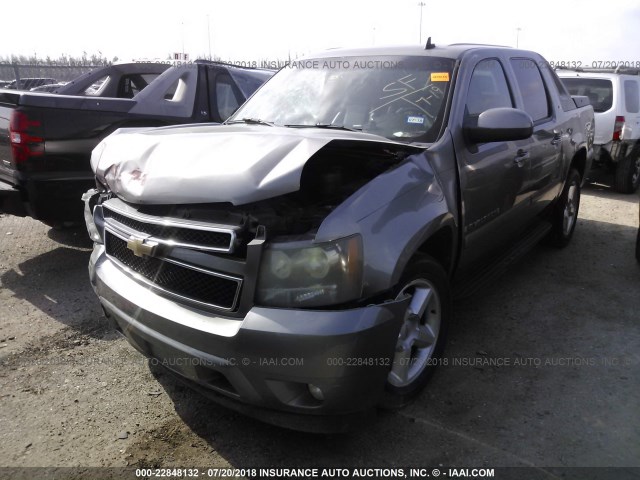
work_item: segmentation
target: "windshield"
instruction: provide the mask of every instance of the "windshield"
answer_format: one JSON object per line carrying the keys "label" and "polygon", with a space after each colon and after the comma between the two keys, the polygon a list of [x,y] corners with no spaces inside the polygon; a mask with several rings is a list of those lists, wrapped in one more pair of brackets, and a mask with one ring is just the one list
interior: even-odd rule
{"label": "windshield", "polygon": [[410,142],[434,142],[439,134],[444,116],[445,99],[451,82],[454,60],[430,57],[386,57],[349,57],[312,59],[293,62],[279,72],[230,118],[227,123],[249,120],[296,128],[342,128],[376,134],[394,140]]}
{"label": "windshield", "polygon": [[604,112],[608,110],[612,107],[613,98],[612,81],[605,79],[583,78],[560,78],[571,95],[588,96],[595,112]]}

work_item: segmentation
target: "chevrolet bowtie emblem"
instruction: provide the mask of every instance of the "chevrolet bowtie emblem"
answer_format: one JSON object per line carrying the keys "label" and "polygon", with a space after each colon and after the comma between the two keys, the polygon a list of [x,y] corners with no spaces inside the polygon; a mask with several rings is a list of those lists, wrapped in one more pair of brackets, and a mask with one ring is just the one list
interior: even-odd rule
{"label": "chevrolet bowtie emblem", "polygon": [[146,241],[146,239],[137,238],[132,235],[127,242],[127,248],[131,250],[134,254],[139,257],[148,256],[152,256],[155,252],[158,243]]}

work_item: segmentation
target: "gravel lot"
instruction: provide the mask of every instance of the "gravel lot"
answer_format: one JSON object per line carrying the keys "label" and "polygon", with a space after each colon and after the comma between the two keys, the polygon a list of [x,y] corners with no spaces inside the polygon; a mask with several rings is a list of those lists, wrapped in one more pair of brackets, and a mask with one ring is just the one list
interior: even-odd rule
{"label": "gravel lot", "polygon": [[0,466],[111,466],[250,467],[315,465],[333,467],[447,466],[472,467],[529,466],[551,478],[559,478],[547,467],[606,466],[640,467],[640,268],[633,257],[638,223],[638,197],[618,195],[593,184],[583,191],[580,218],[572,245],[561,251],[539,246],[492,285],[456,306],[447,353],[448,365],[439,369],[427,390],[411,406],[399,412],[381,414],[377,422],[363,430],[346,436],[316,436],[286,431],[244,417],[216,405],[185,388],[147,361],[109,329],[86,276],[90,247],[84,229],[55,231],[33,220],[0,215]]}

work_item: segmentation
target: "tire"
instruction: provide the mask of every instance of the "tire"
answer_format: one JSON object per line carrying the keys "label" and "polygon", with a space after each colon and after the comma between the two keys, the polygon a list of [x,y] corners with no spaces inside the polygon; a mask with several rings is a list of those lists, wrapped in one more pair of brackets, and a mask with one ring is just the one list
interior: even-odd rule
{"label": "tire", "polygon": [[412,295],[396,345],[396,353],[387,379],[384,397],[381,406],[390,409],[401,408],[412,400],[426,385],[440,362],[445,343],[446,335],[452,314],[451,299],[451,292],[447,275],[441,265],[429,256],[419,255],[412,260],[402,276],[395,291],[395,297],[400,298],[407,294]]}
{"label": "tire", "polygon": [[614,184],[616,191],[627,194],[635,192],[640,184],[640,153],[638,149],[634,149],[631,154],[620,159],[616,168]]}
{"label": "tire", "polygon": [[636,259],[640,264],[640,228],[639,226],[637,237],[636,245],[636,249],[635,256],[636,254]]}
{"label": "tire", "polygon": [[546,243],[559,248],[563,248],[569,244],[573,235],[577,221],[580,203],[581,185],[581,177],[578,171],[572,168],[569,172],[564,188],[556,204],[553,208],[550,219],[551,220],[552,228],[546,239]]}

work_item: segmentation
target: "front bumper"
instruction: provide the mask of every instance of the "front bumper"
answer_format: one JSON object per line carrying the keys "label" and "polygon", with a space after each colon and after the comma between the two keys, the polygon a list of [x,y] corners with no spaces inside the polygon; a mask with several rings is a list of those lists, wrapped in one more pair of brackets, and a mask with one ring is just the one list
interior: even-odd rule
{"label": "front bumper", "polygon": [[[177,303],[154,293],[125,273],[105,256],[103,245],[96,244],[89,265],[91,282],[108,316],[134,347],[181,377],[202,392],[225,405],[268,422],[306,431],[334,431],[348,429],[351,422],[371,413],[379,402],[393,359],[394,349],[409,298],[382,304],[346,310],[296,310],[252,307],[243,319],[232,318]],[[322,392],[320,400],[310,392],[310,384]]]}

